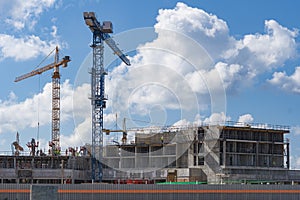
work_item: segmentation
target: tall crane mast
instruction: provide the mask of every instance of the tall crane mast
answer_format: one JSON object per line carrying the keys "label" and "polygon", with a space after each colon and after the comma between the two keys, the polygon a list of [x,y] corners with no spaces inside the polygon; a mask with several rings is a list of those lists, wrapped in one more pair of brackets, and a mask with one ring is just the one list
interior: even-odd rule
{"label": "tall crane mast", "polygon": [[[104,41],[113,51],[126,65],[130,65],[130,61],[128,59],[117,46],[113,39],[110,37],[109,33],[112,33],[112,23],[109,21],[104,21],[102,25],[96,18],[94,12],[84,12],[83,15],[86,24],[92,32],[93,36],[93,42],[91,46],[93,50],[93,65],[91,71],[91,93],[92,115],[92,149],[91,147],[92,155],[92,181],[97,181],[96,178],[101,182],[103,177],[102,170],[103,146],[103,110],[106,106],[105,85],[105,76],[107,73],[104,68],[103,62],[104,56]],[[99,169],[98,172],[98,177],[96,177],[96,168],[97,164]]]}
{"label": "tall crane mast", "polygon": [[55,69],[54,70],[52,77],[52,129],[51,140],[48,145],[52,148],[52,155],[55,155],[60,148],[60,79],[59,66],[67,67],[67,63],[71,60],[69,56],[65,56],[62,60],[59,60],[59,50],[57,46],[56,45],[55,54],[55,58],[54,63],[52,63],[43,67],[34,70],[18,77],[16,77],[15,82],[19,82],[20,81],[36,75],[42,74],[42,73],[51,69]]}

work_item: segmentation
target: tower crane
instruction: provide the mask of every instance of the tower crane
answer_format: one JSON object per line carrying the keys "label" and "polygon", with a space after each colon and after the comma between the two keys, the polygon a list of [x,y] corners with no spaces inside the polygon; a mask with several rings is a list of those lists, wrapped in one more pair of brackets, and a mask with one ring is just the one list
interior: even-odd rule
{"label": "tower crane", "polygon": [[54,63],[52,63],[43,67],[34,70],[18,77],[16,77],[15,82],[19,82],[20,81],[36,75],[42,74],[42,73],[51,69],[54,69],[54,72],[52,76],[52,129],[51,140],[48,145],[52,148],[52,155],[56,155],[60,148],[60,79],[59,66],[67,67],[67,63],[71,60],[69,56],[65,56],[63,59],[59,60],[59,50],[57,46],[56,45],[55,52],[55,58]]}
{"label": "tower crane", "polygon": [[104,41],[113,51],[126,65],[130,65],[130,61],[122,52],[117,46],[114,40],[110,37],[109,33],[113,33],[112,27],[112,23],[109,21],[104,21],[102,25],[97,19],[94,12],[84,12],[83,15],[86,24],[92,32],[93,36],[93,42],[91,46],[93,50],[93,65],[91,71],[91,93],[92,115],[92,149],[91,147],[92,155],[92,181],[96,181],[96,167],[98,164],[98,176],[97,178],[101,183],[103,174],[102,173],[102,168],[103,146],[103,109],[106,108],[106,101],[107,99],[105,95],[105,76],[107,73],[104,68],[103,64],[104,54]]}

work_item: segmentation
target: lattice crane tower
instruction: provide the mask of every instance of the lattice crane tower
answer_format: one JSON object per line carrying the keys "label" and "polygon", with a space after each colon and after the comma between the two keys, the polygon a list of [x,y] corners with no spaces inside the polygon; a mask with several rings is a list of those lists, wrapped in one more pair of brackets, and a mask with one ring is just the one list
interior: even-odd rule
{"label": "lattice crane tower", "polygon": [[[128,59],[117,46],[113,39],[108,34],[113,32],[112,27],[112,23],[109,21],[104,21],[102,25],[96,18],[94,12],[84,12],[83,15],[86,24],[90,29],[93,34],[93,42],[91,46],[93,50],[93,65],[91,71],[91,93],[92,115],[92,146],[91,150],[92,156],[92,181],[97,181],[101,182],[103,177],[102,170],[103,146],[103,110],[106,106],[105,87],[105,76],[107,73],[104,68],[103,62],[104,56],[104,42],[112,49],[114,53],[118,55],[123,62],[127,65],[130,65],[130,61]],[[96,177],[96,167],[98,164],[98,177]]]}

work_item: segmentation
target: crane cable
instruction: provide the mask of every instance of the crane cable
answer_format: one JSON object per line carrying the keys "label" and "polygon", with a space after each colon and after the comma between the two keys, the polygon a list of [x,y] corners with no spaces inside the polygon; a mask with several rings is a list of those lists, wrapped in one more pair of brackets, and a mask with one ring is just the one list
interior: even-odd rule
{"label": "crane cable", "polygon": [[132,121],[140,122],[152,125],[156,125],[163,126],[165,125],[161,123],[155,123],[150,121],[135,119],[126,117],[124,118]]}
{"label": "crane cable", "polygon": [[[37,127],[37,142],[39,142],[39,125],[40,123],[39,122],[40,118],[39,114],[40,110],[40,98],[38,95],[38,106],[37,110],[38,108],[37,113],[37,119],[38,117],[37,122],[38,120]],[[37,77],[39,77],[38,84],[38,94],[41,94],[40,83],[40,75]]]}
{"label": "crane cable", "polygon": [[52,50],[41,62],[37,65],[35,69],[36,69],[49,57],[56,49],[56,48]]}
{"label": "crane cable", "polygon": [[[40,117],[39,115],[40,111],[40,98],[38,95],[38,102],[37,119],[38,117],[37,122],[38,120],[37,127],[37,142],[39,142],[39,133]],[[49,57],[56,49],[55,47],[41,62],[37,65],[35,69],[36,69]],[[40,79],[41,75],[39,73],[38,86],[38,94],[41,94],[41,86],[40,88],[41,83]]]}
{"label": "crane cable", "polygon": [[[38,117],[37,121],[38,119],[37,128],[37,142],[39,142],[39,132],[40,118],[39,114],[40,110],[40,99],[38,95],[38,104],[37,119]],[[41,62],[37,65],[35,69],[36,69],[49,57],[56,49],[55,47]],[[40,77],[41,76],[39,73],[38,88],[38,94],[41,94],[41,89],[40,84],[41,86]]]}

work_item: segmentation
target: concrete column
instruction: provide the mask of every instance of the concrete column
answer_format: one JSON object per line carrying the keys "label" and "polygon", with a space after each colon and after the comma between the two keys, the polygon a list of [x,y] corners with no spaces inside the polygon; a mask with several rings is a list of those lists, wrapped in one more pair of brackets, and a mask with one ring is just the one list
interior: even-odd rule
{"label": "concrete column", "polygon": [[226,164],[226,140],[224,140],[223,143],[223,165],[225,168]]}
{"label": "concrete column", "polygon": [[289,146],[289,142],[286,143],[287,155],[287,159],[286,163],[287,165],[287,169],[290,169],[290,157]]}
{"label": "concrete column", "polygon": [[258,157],[259,151],[259,142],[256,142],[256,165],[254,166],[258,166],[258,161],[259,161]]}

